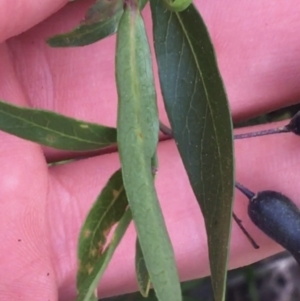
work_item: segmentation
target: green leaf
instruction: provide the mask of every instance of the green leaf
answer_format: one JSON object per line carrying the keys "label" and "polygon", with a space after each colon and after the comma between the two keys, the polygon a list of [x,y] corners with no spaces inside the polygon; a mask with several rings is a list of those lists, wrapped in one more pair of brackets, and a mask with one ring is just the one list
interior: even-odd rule
{"label": "green leaf", "polygon": [[181,301],[181,293],[176,265],[172,247],[159,204],[152,174],[152,168],[155,164],[154,158],[158,141],[159,124],[150,50],[142,17],[138,9],[131,2],[125,9],[119,25],[117,36],[116,67],[116,77],[119,102],[118,109],[118,144],[124,184],[138,235],[139,240],[149,274],[159,300]]}
{"label": "green leaf", "polygon": [[[81,22],[81,24],[73,30],[69,32],[61,34],[56,35],[48,39],[47,42],[51,47],[72,47],[89,45],[109,36],[115,33],[117,29],[119,22],[123,12],[123,0],[97,0],[88,10],[85,17],[85,20]],[[141,8],[144,8],[148,0],[141,0]]]}
{"label": "green leaf", "polygon": [[147,298],[149,293],[150,287],[150,277],[146,266],[145,261],[139,242],[138,238],[136,241],[136,246],[135,265],[136,274],[139,290],[140,292],[143,297]]}
{"label": "green leaf", "polygon": [[191,184],[204,216],[208,240],[210,263],[215,300],[224,300],[225,286],[231,222],[231,215],[234,190],[234,162],[232,128],[231,118],[224,86],[218,69],[213,47],[203,20],[193,5],[181,13],[167,12],[160,0],[151,0],[151,7],[153,19],[155,49],[159,70],[159,74],[163,97],[175,140],[181,156]]}
{"label": "green leaf", "polygon": [[117,29],[119,21],[123,11],[123,4],[122,0],[97,0],[93,6],[88,9],[85,19],[80,25],[70,32],[62,34],[56,35],[48,39],[47,42],[51,47],[66,47],[83,46],[91,44],[96,42],[110,35],[115,33]]}
{"label": "green leaf", "polygon": [[168,9],[175,12],[179,12],[185,10],[192,2],[192,0],[164,0],[164,3]]}
{"label": "green leaf", "polygon": [[0,101],[0,130],[37,143],[58,149],[76,151],[83,151],[98,150],[116,143],[116,129],[63,116],[50,111],[26,108],[17,106],[4,102]]}
{"label": "green leaf", "polygon": [[[77,301],[88,301],[93,295],[93,293],[115,250],[126,230],[131,220],[131,212],[126,209],[128,205],[127,199],[122,179],[122,174],[119,169],[111,177],[94,204],[89,213],[81,230],[79,239],[78,250],[78,255],[79,265],[77,275]],[[109,244],[104,251],[108,234],[112,228],[118,221],[119,223]]]}

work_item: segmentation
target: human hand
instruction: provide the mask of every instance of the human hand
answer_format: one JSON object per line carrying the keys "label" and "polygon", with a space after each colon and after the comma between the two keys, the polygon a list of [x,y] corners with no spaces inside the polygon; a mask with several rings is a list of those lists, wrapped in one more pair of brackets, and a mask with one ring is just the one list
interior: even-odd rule
{"label": "human hand", "polygon": [[[10,135],[0,132],[0,206],[2,214],[0,221],[0,295],[3,300],[73,300],[75,295],[76,252],[79,230],[91,205],[111,174],[119,167],[118,153],[102,155],[72,163],[48,168],[45,159],[50,160],[71,155],[48,149]],[[115,37],[111,37],[87,47],[70,49],[52,49],[46,45],[45,39],[54,34],[68,30],[77,25],[85,10],[92,2],[84,1],[69,5],[43,23],[39,23],[68,1],[44,1],[42,5],[37,0],[21,1],[23,6],[3,0],[0,4],[1,17],[0,22],[0,66],[0,98],[13,103],[52,110],[74,117],[107,125],[115,125],[117,100],[114,76]],[[256,1],[223,1],[221,6],[215,1],[201,1],[196,3],[207,24],[212,36],[234,119],[238,120],[291,104],[296,101],[300,93],[298,82],[300,66],[298,56],[300,45],[298,34],[300,27],[299,13],[300,5],[295,1],[277,3],[272,6]],[[190,186],[175,145],[171,140],[159,144],[159,170],[156,181],[159,197],[173,244],[182,281],[209,274],[206,238],[203,219]],[[237,179],[252,190],[273,189],[283,192],[300,205],[296,166],[300,163],[297,149],[300,143],[299,138],[291,134],[236,141]],[[230,263],[231,268],[245,265],[277,252],[280,248],[257,229],[249,220],[246,214],[247,200],[237,192],[235,211],[261,248],[255,251],[237,226],[233,223]],[[100,284],[99,297],[136,290],[134,268],[134,248],[135,234],[132,226],[126,234]],[[166,122],[166,115],[159,95],[159,106],[161,119]],[[146,22],[150,25],[150,14],[147,8],[145,14]],[[5,40],[26,30],[24,34]]]}

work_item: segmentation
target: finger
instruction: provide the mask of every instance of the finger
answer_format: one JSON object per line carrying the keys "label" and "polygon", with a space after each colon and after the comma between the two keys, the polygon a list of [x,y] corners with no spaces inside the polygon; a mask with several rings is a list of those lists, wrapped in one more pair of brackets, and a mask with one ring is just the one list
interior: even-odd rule
{"label": "finger", "polygon": [[14,1],[0,0],[0,9],[1,13],[0,24],[0,43],[11,37],[19,34],[27,30],[45,19],[58,10],[69,1],[68,0],[41,1],[35,0],[21,1],[23,0]]}
{"label": "finger", "polygon": [[[110,176],[119,167],[118,154],[110,154],[95,158],[89,159],[63,166],[52,168],[51,181],[51,206],[49,210],[50,218],[53,222],[52,233],[53,248],[55,252],[58,280],[61,285],[60,295],[73,298],[75,293],[76,245],[79,229],[93,201]],[[186,280],[209,275],[209,264],[206,237],[203,218],[190,186],[184,169],[173,141],[160,142],[158,153],[159,157],[159,169],[156,180],[156,185],[159,197],[175,252],[181,280]],[[283,192],[300,205],[297,171],[294,167],[299,165],[300,161],[297,150],[300,145],[300,139],[292,134],[284,134],[252,139],[241,140],[236,142],[236,153],[237,179],[253,191],[271,189]],[[260,246],[259,250],[254,249],[237,226],[233,224],[230,261],[229,267],[234,268],[252,263],[280,251],[280,247],[258,230],[249,220],[246,207],[249,202],[240,193],[236,193],[235,206],[235,212]],[[116,295],[136,290],[137,288],[134,271],[134,246],[135,234],[132,226],[127,232],[100,284],[100,296]]]}
{"label": "finger", "polygon": [[[47,167],[40,147],[32,143],[2,132],[0,132],[0,210],[1,214],[0,223],[0,256],[1,260],[0,269],[0,295],[3,300],[22,300],[26,301],[41,300],[57,300],[57,293],[55,275],[51,261],[46,218]],[[17,83],[6,47],[3,43],[0,47],[0,56],[2,60],[0,75],[0,97],[8,97],[14,103],[21,105],[26,105],[26,99],[24,99],[22,89]]]}

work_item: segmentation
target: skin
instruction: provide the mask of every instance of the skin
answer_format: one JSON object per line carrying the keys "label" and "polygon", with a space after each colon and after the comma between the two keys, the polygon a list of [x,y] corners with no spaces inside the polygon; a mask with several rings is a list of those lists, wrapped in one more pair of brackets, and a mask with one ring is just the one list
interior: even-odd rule
{"label": "skin", "polygon": [[[0,210],[1,214],[0,225],[0,300],[73,300],[75,295],[76,245],[80,227],[91,205],[109,177],[119,166],[118,153],[103,154],[74,163],[48,168],[45,161],[73,155],[48,149],[0,131]],[[45,38],[76,26],[91,1],[73,3],[63,8],[67,0],[23,0],[14,1],[0,0],[0,98],[15,104],[43,108],[71,116],[108,125],[115,125],[117,99],[114,75],[114,58],[115,36],[87,47],[72,49],[51,49],[44,42]],[[236,121],[295,103],[300,95],[299,19],[300,3],[295,0],[288,1],[280,0],[273,4],[259,1],[236,1],[226,0],[222,2],[200,0],[195,3],[206,21],[214,43],[219,64],[228,95],[233,117]],[[159,170],[156,181],[159,197],[173,244],[181,280],[209,275],[206,239],[202,216],[191,190],[174,142],[171,140],[159,143]],[[298,177],[300,139],[291,133],[237,141],[235,146],[236,156],[237,179],[253,191],[272,189],[283,192],[300,205]],[[235,212],[260,246],[259,250],[253,249],[238,227],[233,224],[229,267],[233,268],[249,264],[280,251],[280,247],[270,240],[252,224],[246,214],[247,200],[237,191],[235,203]],[[131,226],[115,255],[99,286],[99,297],[119,294],[136,290],[133,261],[135,233]],[[159,108],[162,121],[168,123],[159,93]],[[146,8],[145,18],[151,37],[150,14]],[[267,128],[262,126],[252,130]]]}

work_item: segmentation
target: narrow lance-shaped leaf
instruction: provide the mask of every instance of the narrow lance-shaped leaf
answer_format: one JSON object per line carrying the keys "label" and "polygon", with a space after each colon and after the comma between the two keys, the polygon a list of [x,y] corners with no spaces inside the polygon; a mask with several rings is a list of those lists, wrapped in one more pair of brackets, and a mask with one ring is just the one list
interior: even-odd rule
{"label": "narrow lance-shaped leaf", "polygon": [[172,247],[158,201],[151,169],[151,161],[157,149],[159,125],[156,98],[149,45],[147,39],[142,16],[134,3],[127,3],[119,25],[117,36],[116,69],[117,88],[119,100],[118,111],[118,144],[124,184],[138,235],[141,248],[150,277],[159,300],[181,301],[181,293],[176,265]]}
{"label": "narrow lance-shaped leaf", "polygon": [[[72,47],[89,45],[107,37],[115,33],[117,29],[119,22],[123,12],[123,0],[96,0],[96,2],[90,7],[86,13],[85,18],[78,27],[71,31],[66,33],[56,35],[48,39],[47,42],[51,47]],[[140,1],[141,8],[144,8],[148,0]]]}
{"label": "narrow lance-shaped leaf", "polygon": [[0,101],[0,130],[37,143],[58,149],[76,151],[83,151],[98,150],[116,143],[116,129],[68,117],[49,111],[16,106],[5,102]]}
{"label": "narrow lance-shaped leaf", "polygon": [[232,203],[234,190],[234,164],[231,117],[223,84],[217,65],[213,47],[203,21],[193,4],[184,11],[177,14],[166,10],[160,0],[151,0],[151,8],[153,17],[155,50],[158,64],[161,87],[166,109],[177,145],[192,187],[203,213],[208,237],[209,256],[215,300],[219,301],[224,299],[229,240],[230,236]]}
{"label": "narrow lance-shaped leaf", "polygon": [[[81,230],[78,245],[78,255],[79,265],[77,275],[77,301],[88,301],[92,297],[100,279],[110,260],[120,240],[124,234],[131,219],[131,214],[126,211],[128,204],[126,195],[123,183],[121,170],[117,170],[111,177],[94,204],[89,213]],[[111,229],[118,221],[119,224],[109,245],[105,248],[107,237]]]}
{"label": "narrow lance-shaped leaf", "polygon": [[123,4],[122,0],[97,0],[88,10],[84,21],[82,21],[80,25],[70,32],[53,36],[47,40],[48,44],[53,47],[66,47],[83,46],[91,44],[96,42],[116,32],[119,21],[123,11]]}

